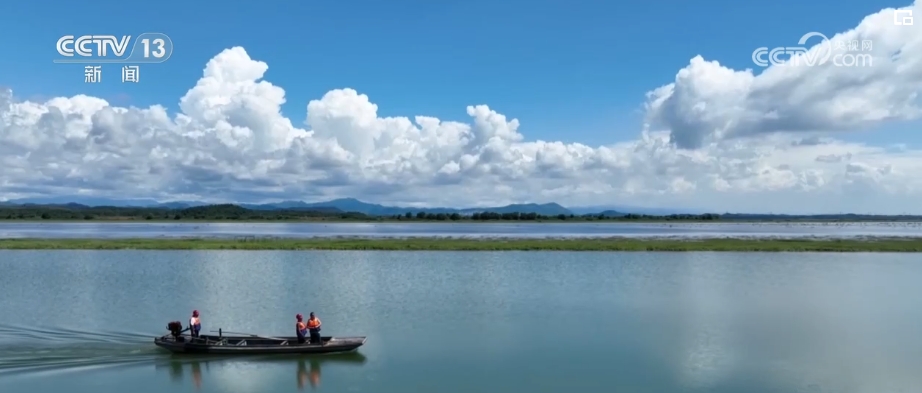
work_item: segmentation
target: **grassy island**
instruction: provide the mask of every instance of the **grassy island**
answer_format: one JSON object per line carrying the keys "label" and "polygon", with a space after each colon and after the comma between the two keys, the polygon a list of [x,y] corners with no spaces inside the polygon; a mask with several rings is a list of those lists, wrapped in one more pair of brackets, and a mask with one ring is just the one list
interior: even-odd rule
{"label": "grassy island", "polygon": [[807,239],[749,239],[727,238],[692,239],[657,238],[653,239],[615,238],[571,239],[525,239],[413,238],[395,238],[379,239],[357,238],[321,238],[303,239],[281,238],[246,238],[226,239],[208,238],[98,239],[0,239],[0,249],[37,250],[57,249],[62,250],[107,250],[128,249],[151,250],[393,250],[484,251],[661,251],[802,252],[922,252],[922,238]]}

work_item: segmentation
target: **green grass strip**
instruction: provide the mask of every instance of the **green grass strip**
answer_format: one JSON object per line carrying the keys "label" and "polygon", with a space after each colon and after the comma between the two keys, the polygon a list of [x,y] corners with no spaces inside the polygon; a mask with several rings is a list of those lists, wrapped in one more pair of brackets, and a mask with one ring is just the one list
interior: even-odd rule
{"label": "green grass strip", "polygon": [[480,251],[675,251],[790,252],[922,252],[922,237],[916,238],[813,239],[748,239],[726,238],[690,239],[642,239],[620,238],[564,239],[486,239],[454,238],[394,238],[380,239],[358,238],[323,238],[303,239],[281,238],[243,238],[227,239],[205,238],[183,238],[169,239],[161,238],[107,239],[0,239],[0,249],[33,250],[106,250],[126,249],[149,250],[395,250]]}

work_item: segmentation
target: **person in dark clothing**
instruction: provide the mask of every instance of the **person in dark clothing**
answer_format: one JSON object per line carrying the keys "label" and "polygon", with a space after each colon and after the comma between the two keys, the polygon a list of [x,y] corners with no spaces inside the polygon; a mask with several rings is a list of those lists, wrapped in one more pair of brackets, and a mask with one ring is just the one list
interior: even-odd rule
{"label": "person in dark clothing", "polygon": [[321,321],[317,318],[313,312],[311,312],[307,323],[307,327],[309,331],[310,335],[310,342],[313,344],[322,344],[320,333],[321,327]]}
{"label": "person in dark clothing", "polygon": [[199,317],[199,313],[197,310],[193,310],[189,325],[190,336],[194,337],[198,337],[201,329],[201,322]]}
{"label": "person in dark clothing", "polygon": [[302,344],[306,341],[305,338],[308,332],[307,325],[303,321],[303,317],[301,314],[297,314],[296,317],[297,322],[296,325],[296,331],[298,343]]}

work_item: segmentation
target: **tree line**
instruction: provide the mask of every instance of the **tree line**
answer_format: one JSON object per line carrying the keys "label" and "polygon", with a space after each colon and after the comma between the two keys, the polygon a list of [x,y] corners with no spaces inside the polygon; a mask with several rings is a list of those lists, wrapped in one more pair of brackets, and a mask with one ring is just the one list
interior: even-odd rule
{"label": "tree line", "polygon": [[610,215],[602,214],[590,214],[580,215],[568,214],[544,215],[532,212],[528,213],[512,212],[501,213],[495,212],[477,212],[470,215],[462,215],[458,213],[444,213],[408,212],[401,215],[389,216],[394,220],[458,221],[462,220],[483,221],[551,221],[556,220],[560,221],[575,220],[589,221],[598,220],[619,220],[626,221],[649,220],[676,220],[709,221],[718,220],[720,215],[711,213],[699,214],[677,214],[661,216],[638,214]]}
{"label": "tree line", "polygon": [[220,204],[177,209],[134,207],[112,207],[108,206],[92,207],[77,205],[49,206],[26,205],[16,206],[0,206],[0,219],[41,220],[179,220],[323,220],[335,219],[340,220],[360,220],[370,218],[363,213],[343,212],[335,209],[329,210],[306,210],[290,209],[268,210],[253,210],[230,204]]}
{"label": "tree line", "polygon": [[230,220],[273,221],[333,220],[342,221],[381,221],[388,220],[411,221],[599,221],[638,221],[645,220],[712,221],[721,219],[719,214],[678,214],[662,216],[639,214],[613,215],[599,214],[580,215],[568,214],[544,215],[532,212],[527,213],[515,212],[477,212],[472,214],[448,213],[407,212],[399,215],[385,216],[373,216],[357,212],[343,212],[334,208],[304,209],[254,210],[231,204],[208,205],[179,209],[136,207],[114,207],[108,206],[92,207],[74,204],[68,205],[12,205],[0,206],[0,219],[11,220],[136,220],[213,221]]}

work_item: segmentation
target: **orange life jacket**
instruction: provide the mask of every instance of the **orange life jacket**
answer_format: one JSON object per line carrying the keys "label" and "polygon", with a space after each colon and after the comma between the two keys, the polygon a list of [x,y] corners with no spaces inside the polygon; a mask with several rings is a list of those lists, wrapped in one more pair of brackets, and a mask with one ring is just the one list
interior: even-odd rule
{"label": "orange life jacket", "polygon": [[313,329],[318,327],[320,326],[320,322],[319,318],[314,318],[316,319],[309,319],[307,326],[309,329]]}
{"label": "orange life jacket", "polygon": [[306,326],[304,322],[297,322],[296,325],[297,330],[301,331],[306,329]]}

